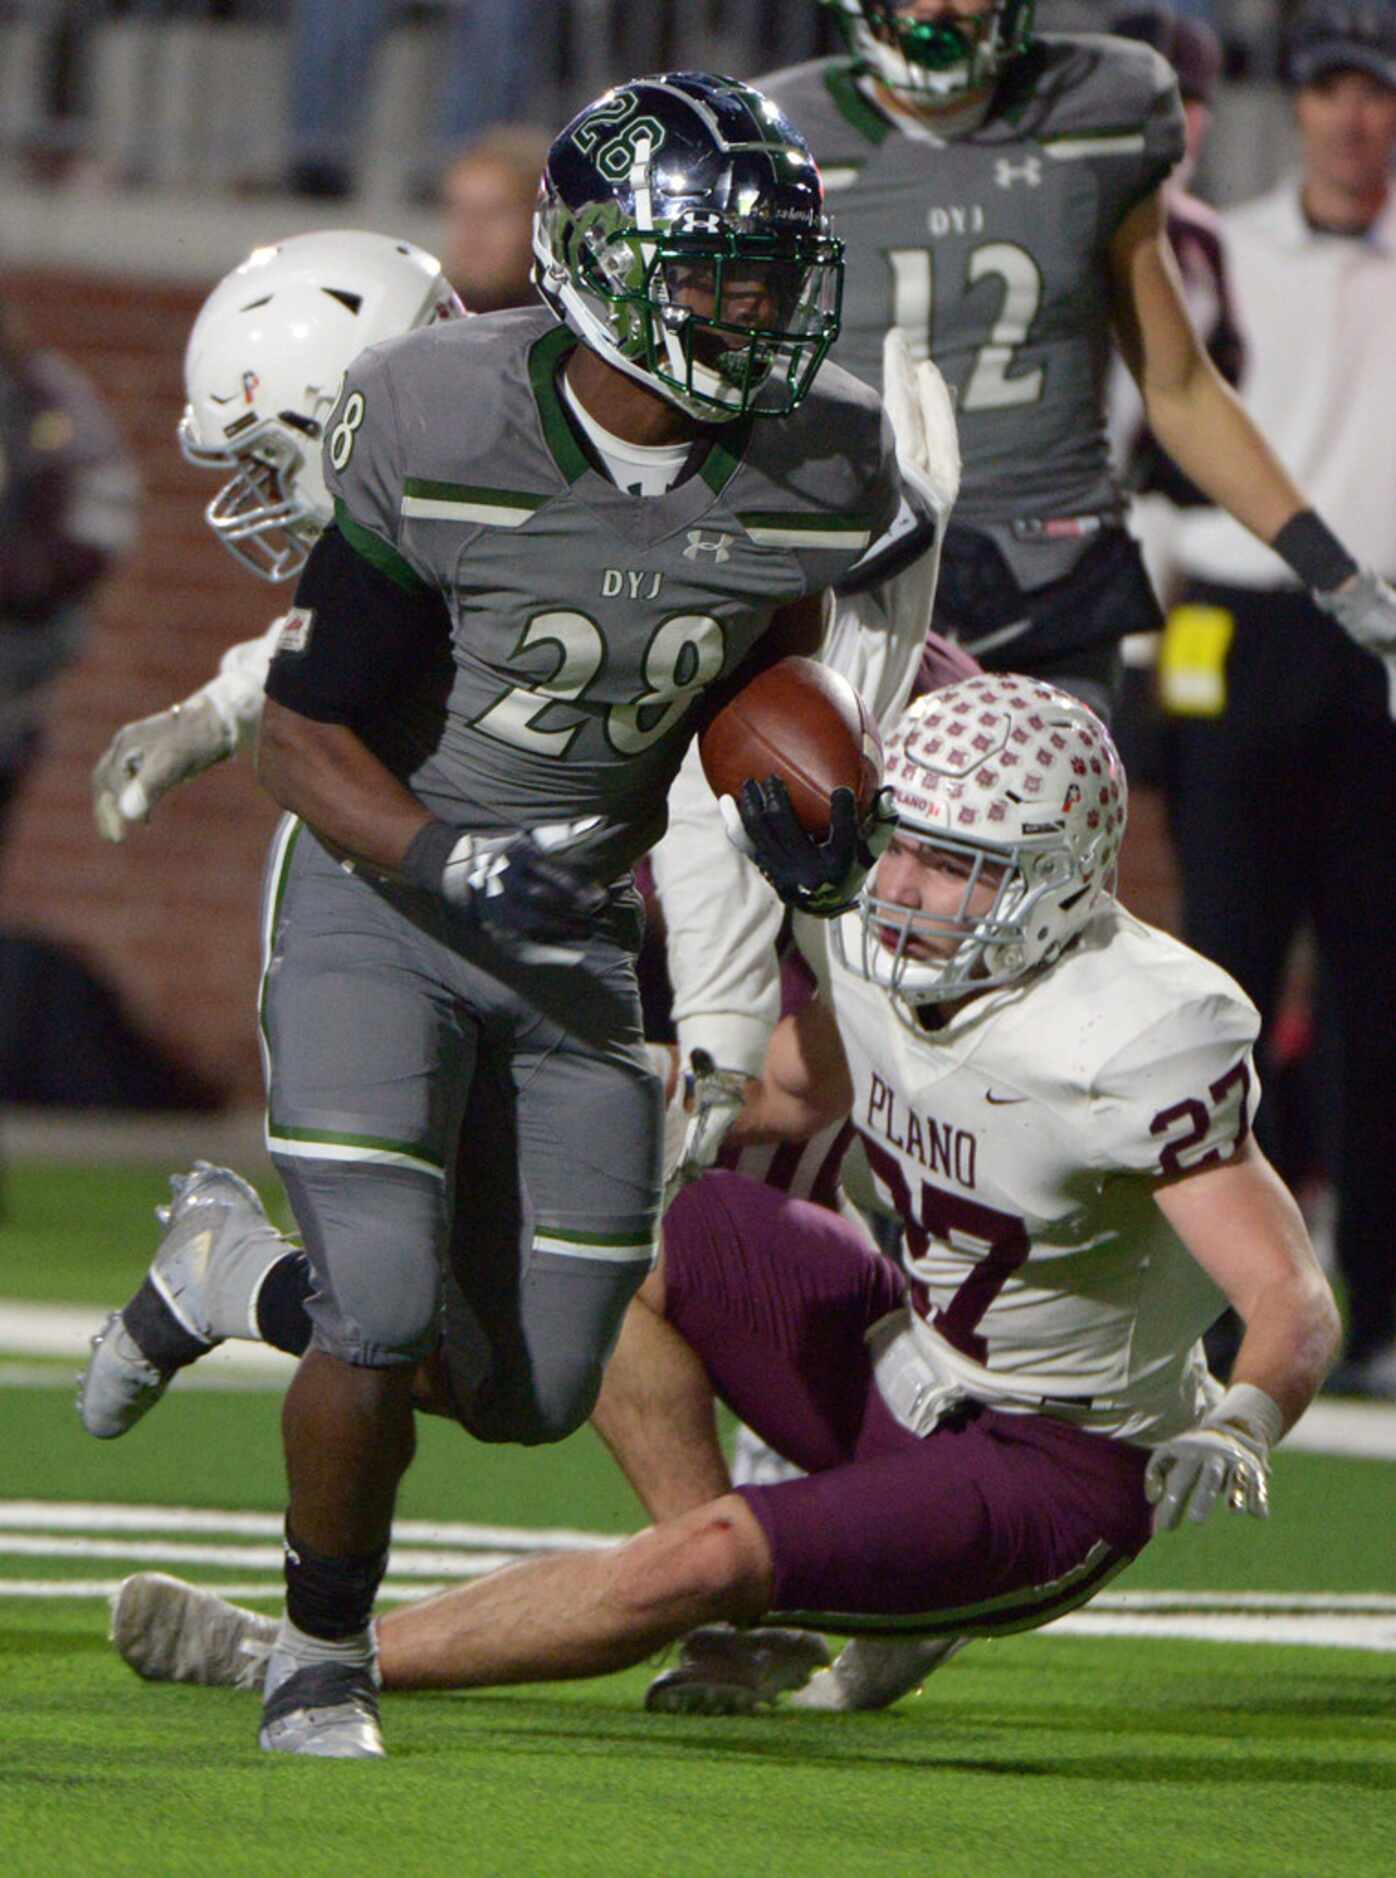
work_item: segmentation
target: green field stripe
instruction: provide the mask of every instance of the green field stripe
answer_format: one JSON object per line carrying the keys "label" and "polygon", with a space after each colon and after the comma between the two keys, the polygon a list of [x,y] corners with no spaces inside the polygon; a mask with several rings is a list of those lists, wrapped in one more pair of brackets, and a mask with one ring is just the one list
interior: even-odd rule
{"label": "green field stripe", "polygon": [[335,501],[335,522],[342,536],[359,555],[405,591],[414,594],[430,591],[429,585],[393,547],[354,519],[342,499],[337,497]]}

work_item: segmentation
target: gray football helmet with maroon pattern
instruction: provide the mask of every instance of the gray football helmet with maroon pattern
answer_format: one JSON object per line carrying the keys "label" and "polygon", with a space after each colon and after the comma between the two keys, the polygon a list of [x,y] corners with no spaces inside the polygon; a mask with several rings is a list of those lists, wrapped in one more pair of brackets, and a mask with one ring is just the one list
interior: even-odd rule
{"label": "gray football helmet with maroon pattern", "polygon": [[[959,914],[944,919],[878,896],[878,872],[873,872],[860,902],[861,943],[854,957],[843,943],[844,961],[913,1005],[940,1001],[1012,981],[1057,957],[1113,890],[1128,800],[1123,767],[1104,723],[1080,700],[1043,682],[1010,674],[983,674],[929,694],[910,706],[887,745],[885,774],[898,814],[897,839],[955,855],[967,865]],[[1002,869],[993,903],[976,918],[967,911],[976,888],[990,868]],[[958,940],[950,957],[931,959],[916,956],[911,948],[916,937]]]}

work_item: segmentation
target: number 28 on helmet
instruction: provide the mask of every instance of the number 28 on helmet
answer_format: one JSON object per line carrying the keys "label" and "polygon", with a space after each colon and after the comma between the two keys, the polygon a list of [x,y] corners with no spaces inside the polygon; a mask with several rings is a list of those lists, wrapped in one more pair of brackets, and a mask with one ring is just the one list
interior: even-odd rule
{"label": "number 28 on helmet", "polygon": [[592,351],[694,417],[709,422],[788,414],[801,403],[839,330],[843,269],[842,244],[829,232],[819,171],[804,141],[774,103],[740,81],[707,74],[665,73],[618,85],[581,111],[554,140],[544,172],[534,226],[535,280],[550,308]]}

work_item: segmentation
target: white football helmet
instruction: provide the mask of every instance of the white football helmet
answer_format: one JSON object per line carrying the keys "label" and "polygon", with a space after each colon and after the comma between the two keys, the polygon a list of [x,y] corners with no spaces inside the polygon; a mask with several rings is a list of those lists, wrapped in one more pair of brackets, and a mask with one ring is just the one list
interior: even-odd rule
{"label": "white football helmet", "polygon": [[[1113,890],[1126,817],[1127,795],[1123,768],[1105,724],[1080,700],[1042,681],[1010,674],[980,674],[921,697],[906,711],[887,745],[885,773],[898,813],[897,839],[958,857],[966,869],[959,910],[944,917],[878,895],[880,865],[865,887],[858,910],[839,923],[837,942],[846,965],[889,989],[907,1010],[1010,982],[1057,957]],[[976,917],[968,912],[973,895],[991,865],[1002,870],[991,906]],[[957,941],[947,957],[921,957],[919,941],[940,942]]]}
{"label": "white football helmet", "polygon": [[917,18],[907,10],[911,0],[822,0],[840,15],[840,24],[852,52],[895,96],[913,104],[936,105],[954,102],[995,82],[1009,62],[1031,43],[1036,0],[995,0],[976,14],[941,13],[929,18]]}
{"label": "white football helmet", "polygon": [[465,311],[435,257],[406,241],[367,232],[335,230],[301,235],[255,250],[212,291],[195,320],[185,354],[186,408],[177,433],[185,458],[201,467],[233,472],[204,511],[210,526],[235,558],[264,579],[280,583],[297,573],[333,512],[321,469],[321,427],[350,363],[366,346]]}

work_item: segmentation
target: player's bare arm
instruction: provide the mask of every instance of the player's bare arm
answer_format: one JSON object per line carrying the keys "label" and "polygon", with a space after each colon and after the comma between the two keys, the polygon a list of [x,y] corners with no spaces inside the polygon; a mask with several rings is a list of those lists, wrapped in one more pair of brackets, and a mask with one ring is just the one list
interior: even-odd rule
{"label": "player's bare arm", "polygon": [[1307,503],[1218,371],[1199,341],[1187,310],[1177,266],[1166,236],[1163,196],[1159,190],[1135,207],[1117,231],[1110,250],[1115,332],[1122,354],[1143,395],[1149,424],[1170,454],[1210,498],[1268,543]]}
{"label": "player's bare arm", "polygon": [[1253,1142],[1249,1141],[1226,1163],[1163,1185],[1156,1190],[1157,1205],[1197,1261],[1230,1300],[1246,1327],[1226,1393],[1196,1426],[1153,1449],[1145,1481],[1156,1531],[1205,1520],[1219,1501],[1258,1518],[1268,1515],[1269,1452],[1312,1400],[1337,1351],[1342,1331],[1335,1304],[1310,1243],[1297,1207]]}
{"label": "player's bare arm", "polygon": [[761,1079],[749,1081],[743,1106],[727,1138],[731,1144],[745,1146],[764,1142],[805,1140],[849,1113],[853,1092],[847,1061],[831,1008],[819,997],[799,1013],[783,1018],[772,1034]]}
{"label": "player's bare arm", "polygon": [[1286,1433],[1312,1401],[1337,1352],[1341,1324],[1330,1287],[1318,1262],[1298,1206],[1254,1141],[1249,1139],[1230,1162],[1158,1186],[1156,1203],[1192,1254],[1227,1297],[1246,1327],[1229,1382],[1263,1390],[1278,1406]]}
{"label": "player's bare arm", "polygon": [[344,724],[317,722],[267,698],[257,748],[257,775],[264,788],[282,807],[301,817],[318,835],[352,859],[388,873],[400,873],[407,850],[432,818],[422,803],[376,758],[354,731]]}
{"label": "player's bare arm", "polygon": [[1162,192],[1156,192],[1133,210],[1114,236],[1110,252],[1115,334],[1123,356],[1139,385],[1150,425],[1164,446],[1201,490],[1274,550],[1357,643],[1391,663],[1396,656],[1396,593],[1378,573],[1360,566],[1292,479],[1201,347],[1183,302],[1177,268],[1164,233]]}

